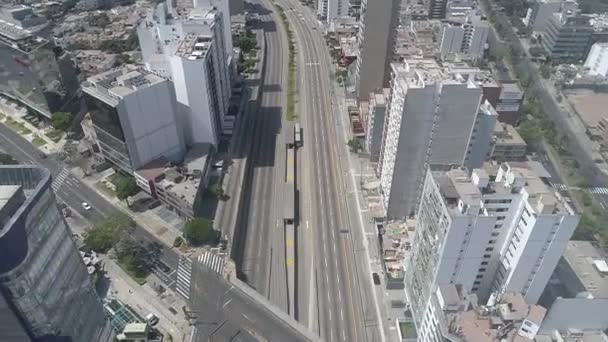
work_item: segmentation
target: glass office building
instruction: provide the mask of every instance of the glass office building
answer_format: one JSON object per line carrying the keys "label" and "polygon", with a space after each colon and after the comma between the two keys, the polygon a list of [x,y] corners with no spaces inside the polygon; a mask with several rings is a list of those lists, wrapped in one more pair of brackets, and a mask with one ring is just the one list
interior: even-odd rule
{"label": "glass office building", "polygon": [[[19,318],[28,334],[33,340],[84,342],[105,342],[113,338],[101,302],[74,242],[51,189],[51,179],[49,171],[41,167],[26,165],[28,166],[4,166],[0,168],[0,290],[9,305],[0,310],[12,310],[13,314]],[[8,339],[0,329],[0,342]],[[7,313],[0,312],[0,316]]]}

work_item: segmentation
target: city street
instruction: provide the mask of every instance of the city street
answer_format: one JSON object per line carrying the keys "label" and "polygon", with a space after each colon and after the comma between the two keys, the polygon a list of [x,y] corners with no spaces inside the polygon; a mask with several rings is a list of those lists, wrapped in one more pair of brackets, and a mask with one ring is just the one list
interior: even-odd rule
{"label": "city street", "polygon": [[[59,199],[89,221],[91,224],[120,213],[121,211],[67,170],[61,162],[54,159],[54,154],[44,158],[41,152],[32,144],[4,125],[0,125],[0,142],[7,153],[11,155],[18,161],[25,164],[35,164],[43,166],[49,169],[53,177],[53,189]],[[157,243],[163,246],[160,260],[170,268],[177,269],[179,254],[173,249],[165,245],[144,228],[137,225],[132,234],[136,239],[145,243]],[[85,201],[91,205],[91,210],[85,210],[81,204]]]}

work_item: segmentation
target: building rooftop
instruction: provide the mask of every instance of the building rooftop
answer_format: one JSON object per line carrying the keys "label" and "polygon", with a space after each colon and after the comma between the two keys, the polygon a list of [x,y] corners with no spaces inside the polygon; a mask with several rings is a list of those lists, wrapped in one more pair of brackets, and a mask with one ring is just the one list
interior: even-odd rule
{"label": "building rooftop", "polygon": [[212,144],[197,144],[190,148],[185,157],[182,165],[170,168],[165,171],[165,178],[160,183],[163,187],[174,194],[175,196],[188,203],[194,205],[198,192],[202,175],[207,164],[207,160],[210,156]]}
{"label": "building rooftop", "polygon": [[127,323],[123,331],[124,334],[141,334],[146,332],[147,330],[147,324],[145,323]]}
{"label": "building rooftop", "polygon": [[199,34],[193,33],[188,33],[182,40],[178,42],[176,51],[174,55],[190,60],[194,60],[205,59],[212,45],[213,41],[213,37],[210,35]]}
{"label": "building rooftop", "polygon": [[496,144],[507,145],[511,145],[526,146],[526,143],[517,131],[513,126],[509,124],[503,123],[497,121],[495,125],[494,131],[495,141]]}
{"label": "building rooftop", "polygon": [[[445,66],[439,64],[435,59],[425,58],[420,59],[412,59],[399,63],[392,63],[391,66],[394,74],[396,75],[395,82],[402,82],[404,86],[411,88],[422,88],[428,85],[437,83],[448,84],[459,84],[466,85],[470,88],[479,88],[474,76],[469,73],[469,68],[462,70],[455,69],[452,65]],[[473,70],[480,70],[475,68]]]}
{"label": "building rooftop", "polygon": [[606,255],[588,241],[569,241],[563,254],[563,258],[567,263],[577,277],[584,289],[595,298],[608,298],[608,268]]}
{"label": "building rooftop", "polygon": [[92,95],[103,99],[110,103],[118,104],[119,100],[137,91],[146,87],[167,81],[167,80],[141,67],[133,65],[124,65],[124,66],[110,70],[88,78],[81,86],[84,91]]}
{"label": "building rooftop", "polygon": [[537,305],[528,305],[520,293],[506,293],[499,296],[493,305],[485,306],[478,306],[476,295],[470,295],[456,285],[447,285],[439,288],[437,295],[440,306],[444,313],[445,320],[441,326],[443,334],[452,341],[459,342],[468,342],[511,341],[515,342],[532,341],[546,313],[545,309]]}
{"label": "building rooftop", "polygon": [[511,162],[499,164],[495,162],[485,162],[483,169],[475,169],[470,177],[467,170],[463,168],[453,169],[447,172],[441,171],[432,171],[433,176],[439,186],[440,191],[444,198],[446,205],[458,215],[467,213],[467,208],[478,209],[483,209],[481,198],[485,195],[506,195],[520,193],[524,191],[528,194],[528,201],[537,214],[549,215],[554,214],[575,215],[574,211],[568,204],[564,198],[548,186],[541,178],[546,175],[538,173],[537,167],[528,162]]}

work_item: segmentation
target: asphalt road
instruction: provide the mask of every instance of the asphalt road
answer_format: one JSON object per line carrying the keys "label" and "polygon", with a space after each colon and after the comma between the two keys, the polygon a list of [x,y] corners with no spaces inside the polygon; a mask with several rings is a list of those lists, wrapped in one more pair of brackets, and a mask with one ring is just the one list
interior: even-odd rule
{"label": "asphalt road", "polygon": [[246,204],[241,207],[235,229],[243,242],[242,255],[235,257],[240,277],[275,305],[284,310],[288,310],[287,288],[282,229],[281,206],[282,176],[284,172],[285,156],[283,148],[282,123],[284,100],[283,86],[286,82],[284,70],[286,66],[286,54],[283,48],[284,39],[269,11],[257,3],[254,9],[260,16],[266,48],[265,70],[261,84],[262,88],[260,107],[257,113],[252,113],[253,140],[249,142],[247,154],[249,159],[243,187],[242,202]]}
{"label": "asphalt road", "polygon": [[[4,149],[18,161],[22,163],[40,165],[49,169],[53,177],[53,186],[57,197],[91,223],[97,222],[105,218],[121,213],[121,210],[117,208],[98,194],[86,184],[82,183],[77,177],[69,172],[61,161],[55,159],[53,155],[43,158],[42,153],[32,144],[5,126],[0,124],[0,143]],[[131,236],[145,243],[157,243],[163,246],[160,260],[169,267],[173,269],[177,268],[179,256],[176,251],[165,246],[145,229],[137,225]],[[87,211],[82,206],[83,201],[89,203],[92,208]]]}
{"label": "asphalt road", "polygon": [[195,262],[193,267],[192,310],[195,319],[193,324],[197,327],[196,341],[311,341],[315,339],[303,326],[299,326],[278,308],[269,306],[267,301],[253,289],[249,289],[244,283],[240,286],[235,286],[210,269],[199,263]]}
{"label": "asphalt road", "polygon": [[301,227],[302,247],[298,253],[305,255],[305,261],[298,264],[298,274],[311,274],[311,277],[300,277],[298,294],[300,302],[299,309],[307,319],[306,324],[319,332],[321,337],[328,341],[378,341],[376,323],[370,323],[367,314],[367,303],[361,298],[371,298],[371,290],[364,281],[361,286],[361,275],[356,264],[359,260],[355,257],[354,250],[361,238],[356,236],[360,230],[347,203],[346,171],[340,159],[346,147],[334,125],[335,113],[332,105],[330,76],[332,72],[328,49],[319,31],[318,23],[313,13],[296,0],[281,0],[298,42],[299,60],[299,98],[302,102],[300,117],[304,134],[303,156],[299,169],[305,173],[301,187],[303,198]]}

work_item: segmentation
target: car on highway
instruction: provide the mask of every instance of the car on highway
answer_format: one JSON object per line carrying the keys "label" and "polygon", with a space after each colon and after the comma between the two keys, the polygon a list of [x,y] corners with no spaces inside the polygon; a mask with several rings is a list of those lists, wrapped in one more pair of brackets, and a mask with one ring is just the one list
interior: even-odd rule
{"label": "car on highway", "polygon": [[92,209],[91,205],[90,204],[86,202],[82,202],[82,205],[83,209],[87,210],[88,211]]}
{"label": "car on highway", "polygon": [[149,326],[154,326],[159,322],[159,318],[154,314],[153,313],[149,313],[146,318],[147,323],[151,325]]}
{"label": "car on highway", "polygon": [[375,285],[380,285],[381,281],[380,283],[380,278],[378,274],[374,272],[373,274],[372,272],[373,281]]}

